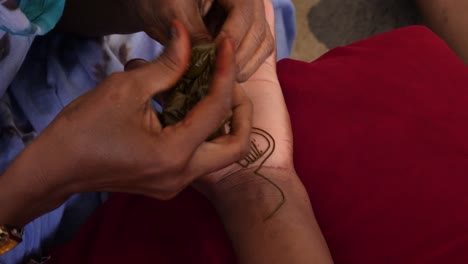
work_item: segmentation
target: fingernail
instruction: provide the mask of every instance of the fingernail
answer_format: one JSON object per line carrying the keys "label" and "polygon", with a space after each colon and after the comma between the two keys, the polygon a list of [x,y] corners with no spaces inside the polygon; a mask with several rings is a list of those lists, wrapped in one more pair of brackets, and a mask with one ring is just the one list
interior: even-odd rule
{"label": "fingernail", "polygon": [[139,67],[147,62],[146,60],[140,58],[136,58],[136,59],[129,60],[124,66],[124,71],[129,71]]}

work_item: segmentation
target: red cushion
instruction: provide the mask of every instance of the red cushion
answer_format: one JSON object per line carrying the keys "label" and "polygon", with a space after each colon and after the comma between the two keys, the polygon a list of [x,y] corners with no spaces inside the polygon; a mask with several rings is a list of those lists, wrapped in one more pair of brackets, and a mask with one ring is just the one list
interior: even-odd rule
{"label": "red cushion", "polygon": [[468,69],[443,42],[427,29],[422,27],[412,27],[384,34],[346,47],[333,50],[314,63],[304,63],[288,60],[279,63],[278,71],[294,127],[296,168],[308,191],[317,217],[336,263],[374,264],[381,263],[468,263]]}
{"label": "red cushion", "polygon": [[[411,27],[391,32],[331,51],[313,63],[308,63],[286,60],[279,63],[278,72],[291,116],[295,140],[295,161],[297,170],[309,193],[316,215],[336,263],[376,264],[383,263],[468,263],[468,253],[463,253],[468,246],[468,160],[468,70],[440,39],[424,27]],[[202,196],[192,190],[188,190],[173,201],[161,202],[138,196],[114,195],[87,223],[72,242],[55,250],[51,263],[200,263],[207,264],[236,262],[228,239],[212,207]]]}

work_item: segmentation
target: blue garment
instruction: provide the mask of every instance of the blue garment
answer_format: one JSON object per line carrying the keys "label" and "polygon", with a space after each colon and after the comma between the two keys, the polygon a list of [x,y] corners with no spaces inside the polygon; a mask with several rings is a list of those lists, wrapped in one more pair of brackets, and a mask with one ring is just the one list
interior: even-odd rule
{"label": "blue garment", "polygon": [[272,0],[275,16],[275,28],[277,47],[277,60],[281,60],[290,56],[293,46],[296,34],[295,11],[294,7],[291,0]]}
{"label": "blue garment", "polygon": [[27,23],[27,27],[21,26],[19,28],[8,23],[4,25],[0,23],[0,30],[8,32],[12,34],[25,36],[34,35],[44,35],[55,27],[62,15],[65,4],[65,0],[17,0],[19,9],[24,15],[26,19],[20,19]]}
{"label": "blue garment", "polygon": [[[10,133],[0,133],[0,167],[3,171],[13,159],[28,143],[35,136],[41,133],[46,127],[64,107],[77,97],[95,87],[100,81],[113,72],[122,71],[125,62],[133,58],[142,58],[150,60],[158,56],[162,49],[160,45],[152,40],[143,33],[124,36],[115,35],[93,40],[88,40],[55,34],[50,34],[35,40],[23,64],[0,101],[0,129]],[[26,226],[24,241],[15,249],[0,257],[0,263],[4,264],[17,263],[27,255],[41,255],[48,248],[57,242],[57,238],[62,239],[67,237],[74,232],[93,210],[102,203],[101,193],[77,195],[56,210],[41,217]],[[64,228],[59,230],[60,225]]]}
{"label": "blue garment", "polygon": [[[32,17],[31,13],[27,16],[20,9],[8,10],[2,4],[4,0],[0,0],[0,26],[7,27],[8,31],[0,31],[0,173],[4,171],[12,160],[26,147],[28,143],[44,129],[66,105],[76,98],[94,87],[107,76],[113,72],[122,71],[124,63],[133,58],[140,58],[151,60],[160,54],[162,47],[143,33],[128,35],[113,35],[98,39],[85,39],[53,33],[42,37],[36,37],[42,30],[26,35],[12,34],[8,32],[25,32],[32,23],[27,19]],[[18,263],[29,255],[40,255],[53,244],[58,243],[72,234],[102,202],[102,193],[77,194],[59,208],[35,220],[26,226],[24,241],[15,249],[0,257],[0,264]],[[295,34],[295,25],[294,10],[290,0],[273,0],[276,18],[277,46],[278,58],[284,58],[290,54]],[[55,15],[43,20],[37,16],[34,23],[45,30],[55,22],[47,20]],[[21,0],[20,5],[37,1],[50,4],[55,1],[33,0]],[[29,10],[26,5],[22,10]]]}

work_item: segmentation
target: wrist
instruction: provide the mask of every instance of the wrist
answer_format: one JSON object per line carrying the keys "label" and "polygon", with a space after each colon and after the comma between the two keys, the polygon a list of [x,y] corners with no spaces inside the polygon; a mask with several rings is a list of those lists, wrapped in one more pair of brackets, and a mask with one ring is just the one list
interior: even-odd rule
{"label": "wrist", "polygon": [[332,263],[329,252],[313,213],[306,190],[293,170],[282,170],[265,167],[259,172],[280,188],[284,194],[285,202],[281,204],[281,194],[264,181],[257,181],[258,173],[246,172],[238,178],[239,174],[231,176],[237,178],[235,185],[225,184],[214,197],[214,204],[220,215],[226,230],[232,242],[239,263]]}
{"label": "wrist", "polygon": [[287,169],[267,168],[263,167],[260,172],[255,168],[235,173],[227,177],[213,186],[208,197],[222,218],[225,222],[236,221],[235,217],[248,215],[256,220],[265,220],[273,216],[277,211],[281,210],[282,205],[286,203],[288,198],[288,194],[292,192],[303,191],[302,184],[294,171]]}
{"label": "wrist", "polygon": [[15,226],[23,226],[38,217],[60,206],[71,194],[59,177],[49,174],[56,169],[43,169],[50,166],[50,156],[45,153],[37,153],[34,142],[22,152],[0,177],[0,209],[0,224],[5,224]]}

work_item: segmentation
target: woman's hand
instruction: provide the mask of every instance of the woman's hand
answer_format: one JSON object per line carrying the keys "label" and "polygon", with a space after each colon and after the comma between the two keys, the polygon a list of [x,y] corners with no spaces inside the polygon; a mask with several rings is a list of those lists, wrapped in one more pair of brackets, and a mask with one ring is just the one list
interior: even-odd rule
{"label": "woman's hand", "polygon": [[[183,74],[188,64],[190,50],[189,35],[180,23],[176,22],[172,41],[160,59],[128,72],[113,75],[96,88],[76,100],[66,107],[44,132],[22,153],[1,178],[2,182],[12,190],[10,194],[15,197],[28,193],[33,189],[42,191],[35,194],[35,199],[23,200],[24,204],[41,212],[30,209],[28,213],[36,217],[57,205],[43,204],[44,201],[60,192],[60,199],[73,193],[98,191],[121,192],[140,194],[161,199],[170,199],[200,176],[220,169],[240,159],[248,149],[251,125],[251,105],[239,89],[234,87],[235,77],[234,51],[231,40],[224,41],[219,48],[216,72],[209,93],[188,115],[184,120],[173,126],[162,128],[150,102],[154,95],[173,86]],[[231,133],[209,142],[204,142],[209,135],[218,128],[231,110],[235,120]],[[23,223],[26,217],[20,218],[8,223]],[[16,207],[11,206],[13,212]],[[0,218],[10,219],[4,216]]]}
{"label": "woman's hand", "polygon": [[[167,44],[171,22],[175,19],[181,21],[188,30],[194,45],[214,41],[219,43],[226,38],[232,38],[236,44],[237,80],[242,82],[247,80],[273,51],[274,47],[274,41],[266,20],[264,10],[263,0],[122,0],[128,9],[136,11],[132,16],[141,29],[148,33],[151,37],[163,44]],[[217,28],[215,35],[211,35],[209,29]],[[206,16],[213,5],[213,14]],[[222,11],[225,15],[219,15]]]}
{"label": "woman's hand", "polygon": [[[288,113],[277,78],[275,66],[275,57],[271,56],[249,80],[243,84],[246,93],[253,103],[254,111],[250,150],[246,157],[224,169],[201,178],[196,182],[195,187],[208,197],[216,209],[232,242],[237,255],[238,263],[270,264],[275,263],[332,263],[328,249],[315,219],[309,199],[304,187],[295,173],[292,157],[292,136]],[[267,17],[272,31],[274,23],[273,9],[269,1],[265,0]]]}

